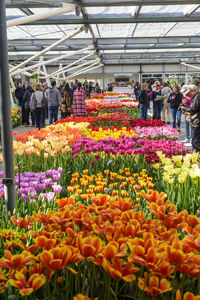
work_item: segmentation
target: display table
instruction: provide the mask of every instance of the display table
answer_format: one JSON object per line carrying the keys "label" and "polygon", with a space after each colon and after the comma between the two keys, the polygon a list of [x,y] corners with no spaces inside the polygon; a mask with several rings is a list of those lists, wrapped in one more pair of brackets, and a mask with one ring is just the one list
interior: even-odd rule
{"label": "display table", "polygon": [[134,89],[129,87],[113,87],[113,91],[115,91],[119,93],[131,93],[129,94],[134,95]]}

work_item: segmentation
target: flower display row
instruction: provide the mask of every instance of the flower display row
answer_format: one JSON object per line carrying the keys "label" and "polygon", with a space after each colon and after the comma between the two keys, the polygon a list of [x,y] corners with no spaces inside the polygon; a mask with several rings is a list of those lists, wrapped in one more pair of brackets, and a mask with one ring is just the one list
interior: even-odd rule
{"label": "flower display row", "polygon": [[[56,182],[60,181],[61,175],[63,171],[61,167],[57,169],[59,170],[48,170],[45,172],[34,173],[32,172],[17,173],[15,177],[15,186],[17,193],[23,201],[28,200],[32,201],[31,202],[31,203],[38,200],[38,198],[43,198],[46,200],[51,201],[53,200],[56,193],[60,194],[62,190],[62,187]],[[4,196],[4,192],[2,180],[3,176],[3,172],[0,172],[0,194]],[[46,193],[43,192],[46,191]]]}
{"label": "flower display row", "polygon": [[21,116],[21,112],[19,108],[15,107],[16,108],[11,107],[11,113],[12,127],[14,128],[20,125],[22,121]]}
{"label": "flower display row", "polygon": [[200,176],[199,157],[199,153],[187,154],[184,156],[180,155],[176,156],[172,156],[172,158],[167,158],[164,153],[160,152],[156,152],[159,158],[159,163],[153,165],[157,172],[157,176],[159,181],[160,188],[164,188],[166,192],[169,196],[172,201],[181,209],[187,209],[187,211],[200,212],[200,192],[199,194],[200,186]]}
{"label": "flower display row", "polygon": [[[199,236],[200,232],[199,187],[199,154],[192,154],[178,141],[179,135],[177,131],[167,126],[160,120],[139,120],[140,110],[130,106],[129,96],[118,95],[118,101],[113,103],[100,97],[86,102],[91,108],[91,114],[86,117],[70,117],[60,120],[55,124],[40,130],[35,130],[22,134],[15,133],[14,149],[15,159],[15,182],[17,193],[17,206],[13,216],[6,219],[3,185],[0,180],[0,207],[1,211],[0,222],[0,295],[2,299],[32,300],[51,299],[88,300],[118,300],[122,299],[167,300],[175,299],[179,300],[200,299],[200,257]],[[107,93],[106,97],[115,96],[115,93]]]}
{"label": "flower display row", "polygon": [[23,296],[36,299],[64,298],[69,299],[89,299],[82,296],[87,294],[90,299],[118,299],[122,298],[145,299],[181,299],[181,294],[187,289],[183,299],[198,299],[199,289],[200,256],[199,247],[200,220],[186,211],[178,212],[176,207],[167,198],[167,194],[154,190],[153,178],[149,177],[145,169],[138,173],[131,173],[129,168],[120,169],[118,173],[105,170],[104,173],[90,174],[88,170],[84,170],[82,174],[74,173],[68,190],[69,196],[55,200],[60,207],[47,212],[40,211],[20,218],[11,217],[10,228],[0,230],[4,254],[0,260],[0,271],[1,279],[0,292],[4,298],[12,295],[16,298]]}

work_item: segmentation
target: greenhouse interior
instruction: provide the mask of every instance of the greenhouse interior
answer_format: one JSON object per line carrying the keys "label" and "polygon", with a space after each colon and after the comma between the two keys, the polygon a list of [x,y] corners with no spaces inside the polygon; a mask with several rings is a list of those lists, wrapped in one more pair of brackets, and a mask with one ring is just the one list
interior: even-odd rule
{"label": "greenhouse interior", "polygon": [[0,299],[5,300],[162,300],[200,300],[200,47],[200,0],[0,0],[0,119],[1,123],[0,148]]}

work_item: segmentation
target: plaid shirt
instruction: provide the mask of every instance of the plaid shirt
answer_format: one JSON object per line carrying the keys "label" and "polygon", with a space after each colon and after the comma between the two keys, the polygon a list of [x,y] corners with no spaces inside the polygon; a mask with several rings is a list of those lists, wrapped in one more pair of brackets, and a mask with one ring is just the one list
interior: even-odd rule
{"label": "plaid shirt", "polygon": [[81,90],[75,90],[73,97],[73,112],[74,116],[86,116],[87,114],[85,98],[86,98],[86,95],[84,90],[80,89]]}

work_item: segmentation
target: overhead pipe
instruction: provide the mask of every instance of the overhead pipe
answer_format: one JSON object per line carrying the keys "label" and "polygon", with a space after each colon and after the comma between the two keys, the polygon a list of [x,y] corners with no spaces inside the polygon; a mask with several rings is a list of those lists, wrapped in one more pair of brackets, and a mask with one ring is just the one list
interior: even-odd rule
{"label": "overhead pipe", "polygon": [[194,66],[183,62],[179,63],[182,64],[182,65],[190,67],[195,69],[200,70],[200,67]]}
{"label": "overhead pipe", "polygon": [[[23,67],[37,58],[44,55],[45,54],[51,50],[55,48],[61,44],[63,44],[65,41],[70,40],[70,39],[78,34],[83,31],[84,27],[83,26],[79,28],[74,32],[74,33],[68,36],[63,37],[63,38],[49,46],[40,52],[34,55],[17,66],[10,70],[10,72],[11,74],[17,70],[18,68],[22,68]],[[34,66],[30,66],[31,68]]]}
{"label": "overhead pipe", "polygon": [[102,64],[101,64],[97,66],[95,66],[97,63],[93,64],[94,66],[93,66],[91,65],[90,67],[83,69],[82,70],[68,76],[67,75],[67,79],[74,77],[84,72],[86,72],[102,66],[104,65]]}
{"label": "overhead pipe", "polygon": [[[84,63],[73,67],[68,69],[67,71],[71,71],[85,66],[89,64],[90,66],[92,62],[92,65],[95,63],[99,62],[100,60],[98,57],[96,60],[91,62],[92,61],[88,61]],[[59,69],[61,70],[56,74],[56,76],[59,75],[64,72],[65,73],[63,70],[63,68]]]}
{"label": "overhead pipe", "polygon": [[[77,54],[79,54],[83,52],[91,50],[93,48],[92,44],[91,46],[89,46],[83,49],[76,51],[75,51],[72,53],[65,54],[60,56],[58,56],[46,61],[41,62],[43,63],[38,63],[24,68],[24,69],[21,70],[24,71],[25,71],[33,69],[40,66],[52,63],[63,59],[68,58]],[[14,72],[10,72],[11,75],[15,75],[21,72],[18,71],[20,70]]]}
{"label": "overhead pipe", "polygon": [[23,17],[17,18],[7,21],[7,28],[15,26],[19,26],[24,24],[37,21],[60,15],[65,13],[69,13],[74,12],[75,8],[74,4],[65,4],[63,3],[61,8],[56,9],[43,13],[35,14]]}
{"label": "overhead pipe", "polygon": [[[68,70],[68,68],[82,61],[83,60],[84,60],[92,56],[93,54],[94,56],[95,51],[93,51],[93,52],[81,58],[66,66],[62,68],[63,71]],[[48,75],[50,77],[54,76],[58,73],[60,72],[59,68],[58,70]]]}

